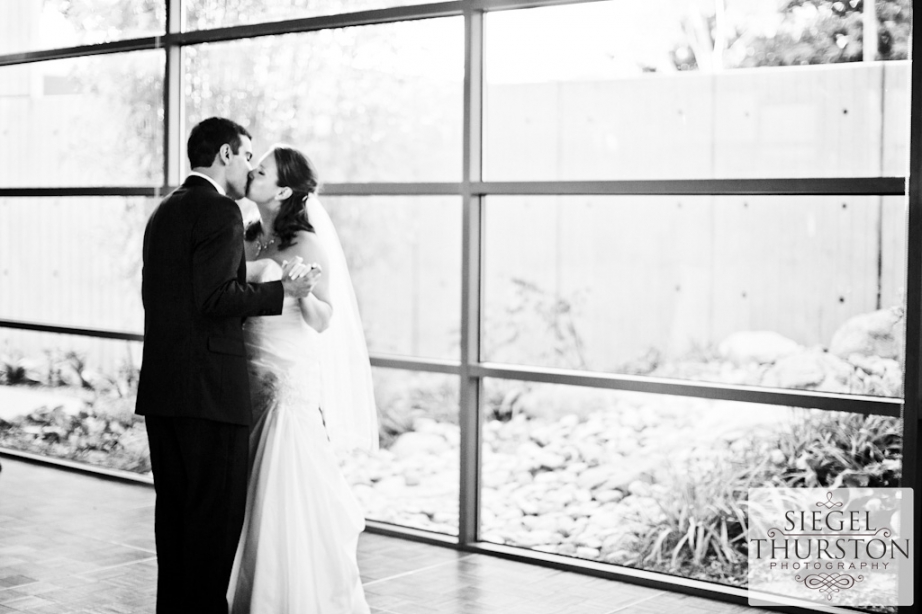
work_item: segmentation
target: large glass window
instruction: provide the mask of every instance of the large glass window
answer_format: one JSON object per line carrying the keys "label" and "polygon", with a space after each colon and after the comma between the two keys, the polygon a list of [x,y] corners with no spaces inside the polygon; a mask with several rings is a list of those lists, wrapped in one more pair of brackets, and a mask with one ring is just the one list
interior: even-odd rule
{"label": "large glass window", "polygon": [[483,358],[488,361],[731,383],[900,397],[902,386],[906,236],[905,202],[895,197],[488,197],[485,216]]}
{"label": "large glass window", "polygon": [[134,412],[141,347],[141,343],[0,328],[0,447],[108,468],[149,475],[150,469],[148,444],[143,419]]}
{"label": "large glass window", "polygon": [[356,496],[370,519],[447,534],[458,534],[458,474],[459,470],[458,377],[454,376],[376,368],[372,370],[379,418],[380,450],[374,453],[355,452],[343,458],[343,468]]}
{"label": "large glass window", "polygon": [[77,58],[0,67],[0,123],[3,127],[4,147],[0,148],[0,187],[118,186],[133,185],[161,185],[163,181],[163,97],[164,55],[162,51],[138,51],[129,53]]}
{"label": "large glass window", "polygon": [[148,215],[156,204],[156,200],[134,197],[68,197],[64,198],[0,198],[0,280],[3,290],[0,294],[0,318],[64,326],[93,328],[141,333],[143,329],[143,313],[140,289],[143,233]]}
{"label": "large glass window", "polygon": [[184,48],[185,99],[187,127],[213,114],[229,117],[245,125],[254,136],[257,152],[280,140],[305,149],[318,164],[322,181],[459,181],[461,173],[461,134],[463,67],[463,22],[460,17],[321,31]]}
{"label": "large glass window", "polygon": [[166,0],[4,0],[0,5],[0,54],[80,46],[163,34],[165,30]]}
{"label": "large glass window", "polygon": [[[457,197],[431,197],[386,196],[360,197],[326,196],[321,193],[320,198],[335,224],[343,246],[357,298],[369,349],[373,353],[458,360],[460,328],[461,208]],[[258,214],[251,204],[245,208],[247,220]]]}
{"label": "large glass window", "polygon": [[[486,14],[484,176],[491,180],[532,180],[883,176],[904,174],[907,155],[909,65],[904,61],[880,63],[861,62],[861,13],[857,3],[780,3],[770,0],[713,2],[629,1],[622,0]],[[882,2],[881,44],[873,59],[906,60],[911,2]]]}
{"label": "large glass window", "polygon": [[747,582],[746,502],[749,487],[896,487],[902,467],[902,424],[895,418],[592,389],[487,378],[484,385],[483,462],[481,536],[486,541],[741,586]]}

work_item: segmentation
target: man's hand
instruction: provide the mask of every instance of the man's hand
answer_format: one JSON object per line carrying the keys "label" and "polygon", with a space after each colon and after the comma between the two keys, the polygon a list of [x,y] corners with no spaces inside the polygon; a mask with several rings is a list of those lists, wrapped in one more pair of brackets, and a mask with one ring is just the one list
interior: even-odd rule
{"label": "man's hand", "polygon": [[285,295],[290,297],[299,298],[304,298],[309,295],[320,279],[322,272],[321,268],[318,264],[305,265],[300,257],[297,257],[293,260],[283,262],[283,286]]}

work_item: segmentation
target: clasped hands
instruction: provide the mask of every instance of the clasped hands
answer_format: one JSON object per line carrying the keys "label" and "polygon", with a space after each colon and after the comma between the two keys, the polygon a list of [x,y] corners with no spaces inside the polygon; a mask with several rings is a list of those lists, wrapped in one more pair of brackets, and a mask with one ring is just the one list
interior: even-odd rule
{"label": "clasped hands", "polygon": [[282,268],[282,281],[285,295],[296,298],[304,298],[309,295],[320,279],[322,272],[320,265],[316,263],[305,264],[300,256],[293,259],[283,261]]}

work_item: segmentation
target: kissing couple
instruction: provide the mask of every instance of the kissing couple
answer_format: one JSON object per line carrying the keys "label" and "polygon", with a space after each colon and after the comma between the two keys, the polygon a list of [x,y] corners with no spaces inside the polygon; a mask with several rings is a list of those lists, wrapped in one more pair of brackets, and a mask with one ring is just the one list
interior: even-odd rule
{"label": "kissing couple", "polygon": [[[156,495],[155,530],[158,567],[157,614],[368,614],[356,559],[357,542],[365,521],[337,462],[337,450],[377,449],[378,435],[370,365],[355,297],[339,238],[328,215],[317,198],[318,176],[309,158],[296,149],[276,144],[252,168],[252,137],[240,124],[215,116],[193,127],[186,146],[192,173],[151,213],[143,243],[142,297],[145,313],[145,335],[136,411],[145,417]],[[238,200],[245,197],[256,204],[261,219],[245,229]]]}

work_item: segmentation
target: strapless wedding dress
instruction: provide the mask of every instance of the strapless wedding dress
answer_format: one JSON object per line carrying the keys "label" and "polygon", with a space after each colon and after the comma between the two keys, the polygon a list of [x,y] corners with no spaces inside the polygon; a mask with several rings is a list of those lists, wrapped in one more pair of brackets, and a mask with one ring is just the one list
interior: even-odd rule
{"label": "strapless wedding dress", "polygon": [[[368,610],[356,560],[357,538],[364,528],[363,514],[343,476],[325,429],[320,402],[321,373],[316,351],[319,334],[303,321],[297,299],[286,298],[282,315],[250,318],[243,325],[250,369],[250,385],[255,422],[250,438],[251,467],[249,477],[246,515],[229,586],[228,600],[232,614],[368,614]],[[250,281],[268,281],[281,279],[281,267],[270,259],[247,263]]]}

